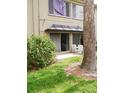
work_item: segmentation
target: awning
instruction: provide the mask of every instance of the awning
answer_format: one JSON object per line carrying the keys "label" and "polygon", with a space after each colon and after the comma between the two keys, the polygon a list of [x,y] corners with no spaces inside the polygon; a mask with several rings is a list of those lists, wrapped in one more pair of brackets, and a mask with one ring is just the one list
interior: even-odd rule
{"label": "awning", "polygon": [[79,26],[72,26],[66,25],[56,24],[52,24],[46,31],[52,30],[56,30],[57,32],[57,30],[68,31],[77,31],[82,32],[84,30]]}

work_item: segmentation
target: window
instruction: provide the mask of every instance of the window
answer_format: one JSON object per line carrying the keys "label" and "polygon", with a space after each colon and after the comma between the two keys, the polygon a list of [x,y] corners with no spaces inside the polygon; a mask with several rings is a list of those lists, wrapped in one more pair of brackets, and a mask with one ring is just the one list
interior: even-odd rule
{"label": "window", "polygon": [[69,9],[70,11],[69,4],[68,2],[64,2],[66,3],[66,9],[65,7],[66,11],[66,15],[65,13],[66,16],[70,16],[69,13],[70,13]]}
{"label": "window", "polygon": [[81,42],[81,35],[79,34],[75,34],[77,33],[73,34],[73,44],[79,45]]}
{"label": "window", "polygon": [[64,1],[65,0],[49,0],[49,13],[51,14],[63,16],[69,16],[69,3]]}
{"label": "window", "polygon": [[73,4],[72,7],[72,14],[73,18],[79,19],[83,19],[83,7],[75,4]]}

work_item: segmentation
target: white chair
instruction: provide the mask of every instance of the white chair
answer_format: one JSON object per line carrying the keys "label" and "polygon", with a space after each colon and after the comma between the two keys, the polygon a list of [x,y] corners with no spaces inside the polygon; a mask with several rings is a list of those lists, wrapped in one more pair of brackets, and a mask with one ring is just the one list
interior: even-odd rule
{"label": "white chair", "polygon": [[84,49],[83,51],[83,45],[78,45],[78,49],[79,47],[78,52],[79,53],[83,53]]}
{"label": "white chair", "polygon": [[72,46],[72,52],[75,53],[76,51],[76,45],[74,43]]}

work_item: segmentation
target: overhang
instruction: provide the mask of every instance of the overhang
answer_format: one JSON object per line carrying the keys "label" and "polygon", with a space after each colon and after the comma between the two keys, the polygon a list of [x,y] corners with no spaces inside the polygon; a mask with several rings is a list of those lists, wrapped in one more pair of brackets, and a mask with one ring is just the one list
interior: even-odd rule
{"label": "overhang", "polygon": [[84,30],[79,26],[73,26],[65,25],[57,24],[53,24],[47,29],[45,30],[48,31],[52,31],[50,30],[59,31],[69,31],[78,32],[82,32]]}

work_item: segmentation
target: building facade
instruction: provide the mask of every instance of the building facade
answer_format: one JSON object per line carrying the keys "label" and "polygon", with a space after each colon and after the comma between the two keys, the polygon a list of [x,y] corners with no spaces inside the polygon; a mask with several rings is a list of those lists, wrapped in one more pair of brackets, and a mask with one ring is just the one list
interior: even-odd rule
{"label": "building facade", "polygon": [[[27,24],[28,26],[28,37],[32,35],[32,34],[39,35],[46,35],[50,37],[53,41],[55,44],[57,48],[57,52],[76,52],[80,52],[80,54],[83,50],[83,47],[81,43],[81,41],[83,30],[83,6],[81,3],[77,2],[74,1],[76,0],[28,0],[27,4],[28,4],[27,16],[28,16]],[[79,1],[81,0],[77,0]]]}

